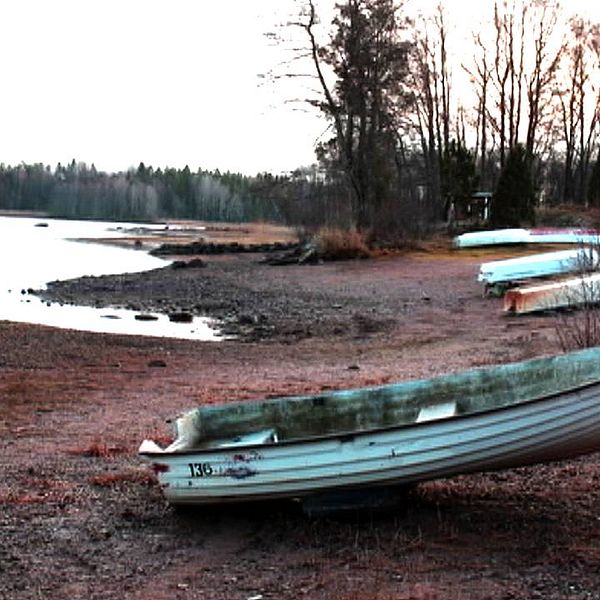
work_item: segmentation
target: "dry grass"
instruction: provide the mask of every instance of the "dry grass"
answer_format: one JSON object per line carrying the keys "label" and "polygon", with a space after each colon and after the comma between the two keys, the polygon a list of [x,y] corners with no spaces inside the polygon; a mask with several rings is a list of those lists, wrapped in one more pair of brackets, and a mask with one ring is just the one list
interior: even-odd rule
{"label": "dry grass", "polygon": [[128,449],[122,446],[108,446],[106,443],[97,441],[92,443],[88,447],[70,449],[67,453],[74,455],[92,458],[112,458],[116,456],[129,453]]}
{"label": "dry grass", "polygon": [[597,228],[600,224],[600,210],[597,208],[586,208],[580,205],[564,204],[554,206],[541,208],[536,211],[536,218],[538,225],[542,226],[561,227],[572,227]]}
{"label": "dry grass", "polygon": [[62,505],[75,502],[77,493],[72,483],[67,481],[47,479],[28,478],[27,480],[22,481],[20,485],[10,487],[5,491],[0,494],[0,505],[28,505],[35,504],[50,503]]}
{"label": "dry grass", "polygon": [[565,310],[557,313],[556,333],[561,350],[567,352],[579,349],[595,347],[600,345],[600,286],[586,277],[599,273],[600,268],[599,260],[600,254],[600,240],[596,239],[592,244],[580,247],[580,256],[578,260],[576,277],[580,279],[580,287],[578,291],[573,293],[573,297],[568,299],[571,305],[571,310]]}
{"label": "dry grass", "polygon": [[296,234],[293,228],[281,225],[265,222],[256,222],[239,224],[231,223],[199,222],[198,224],[206,228],[203,232],[203,237],[210,243],[225,243],[238,242],[244,244],[260,244],[281,242],[286,243],[297,241]]}
{"label": "dry grass", "polygon": [[314,240],[318,248],[319,256],[326,260],[333,260],[363,258],[367,258],[372,255],[363,234],[354,229],[346,230],[330,228],[320,228],[314,236]]}
{"label": "dry grass", "polygon": [[150,248],[163,244],[188,244],[194,242],[199,242],[207,244],[225,244],[238,243],[244,245],[252,245],[282,243],[294,243],[298,241],[295,229],[291,227],[266,222],[238,223],[228,223],[197,221],[170,221],[170,223],[190,229],[186,231],[178,231],[166,230],[158,233],[135,234],[113,238],[105,238],[92,241],[129,248],[133,246]]}
{"label": "dry grass", "polygon": [[106,488],[119,487],[123,484],[130,483],[138,484],[150,487],[157,484],[157,479],[149,470],[131,469],[132,470],[121,471],[102,474],[92,477],[90,481],[93,486]]}

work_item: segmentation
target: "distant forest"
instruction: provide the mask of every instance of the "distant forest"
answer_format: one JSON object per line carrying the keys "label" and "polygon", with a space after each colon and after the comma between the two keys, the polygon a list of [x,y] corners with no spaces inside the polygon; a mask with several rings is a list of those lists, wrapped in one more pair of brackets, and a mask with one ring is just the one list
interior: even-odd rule
{"label": "distant forest", "polygon": [[226,222],[270,221],[311,229],[323,226],[349,226],[351,217],[348,205],[348,194],[338,174],[314,165],[298,169],[291,173],[276,175],[265,173],[249,176],[237,173],[199,170],[193,173],[188,167],[156,169],[143,163],[125,172],[109,173],[98,171],[95,166],[73,160],[67,166],[59,164],[54,168],[39,163],[14,166],[0,165],[0,210],[40,211],[55,217],[146,222],[168,219],[191,219]]}
{"label": "distant forest", "polygon": [[187,166],[180,170],[173,168],[155,169],[140,163],[137,169],[116,173],[106,173],[84,163],[73,161],[65,167],[59,163],[55,168],[41,164],[10,166],[0,165],[0,209],[41,211],[55,217],[145,221],[175,218],[233,222],[262,220],[287,221],[288,200],[292,187],[296,196],[303,197],[306,177],[262,174],[252,177],[239,174],[203,171],[191,172]]}

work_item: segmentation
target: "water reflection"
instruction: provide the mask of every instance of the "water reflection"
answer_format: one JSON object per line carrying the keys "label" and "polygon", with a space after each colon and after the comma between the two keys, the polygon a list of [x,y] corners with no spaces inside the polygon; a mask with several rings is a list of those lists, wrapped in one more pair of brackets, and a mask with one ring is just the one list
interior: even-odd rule
{"label": "water reflection", "polygon": [[136,320],[137,312],[123,309],[98,309],[86,307],[49,304],[26,292],[30,289],[41,289],[48,281],[68,279],[88,275],[93,276],[143,271],[164,266],[168,263],[143,251],[101,244],[80,242],[75,240],[125,237],[127,229],[140,226],[132,224],[11,217],[0,217],[0,249],[2,260],[0,287],[0,319],[21,322],[26,322],[87,331],[206,340],[217,340],[218,334],[208,319],[196,318],[190,323],[173,323],[164,315],[156,315],[156,320]]}

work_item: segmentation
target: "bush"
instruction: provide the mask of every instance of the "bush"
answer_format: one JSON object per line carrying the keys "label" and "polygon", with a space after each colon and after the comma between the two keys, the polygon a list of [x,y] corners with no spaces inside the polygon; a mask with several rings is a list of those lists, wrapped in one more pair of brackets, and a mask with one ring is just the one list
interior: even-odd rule
{"label": "bush", "polygon": [[318,230],[313,239],[317,247],[320,258],[327,260],[333,260],[363,258],[367,258],[371,256],[371,252],[368,247],[364,236],[355,229],[347,230],[332,228],[322,228]]}
{"label": "bush", "polygon": [[566,311],[558,313],[555,327],[559,345],[562,351],[566,352],[593,347],[600,346],[600,284],[594,280],[589,280],[590,276],[599,273],[600,240],[596,240],[594,243],[584,248],[577,266],[577,276],[580,280],[580,288],[569,300],[571,307]]}
{"label": "bush", "polygon": [[501,173],[492,203],[490,219],[492,225],[496,227],[519,227],[523,222],[534,223],[535,219],[534,209],[535,205],[535,195],[531,165],[532,158],[521,144],[511,149]]}
{"label": "bush", "polygon": [[600,153],[593,166],[588,186],[588,203],[590,206],[599,207],[600,205]]}

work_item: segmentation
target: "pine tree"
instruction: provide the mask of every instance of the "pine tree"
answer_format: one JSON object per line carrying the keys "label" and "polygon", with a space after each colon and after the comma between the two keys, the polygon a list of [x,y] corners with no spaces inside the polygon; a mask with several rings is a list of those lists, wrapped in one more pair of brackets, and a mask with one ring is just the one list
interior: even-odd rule
{"label": "pine tree", "polygon": [[589,206],[599,207],[600,205],[600,152],[594,164],[588,186],[587,198]]}
{"label": "pine tree", "polygon": [[[344,173],[349,187],[354,225],[359,229],[376,237],[382,233],[379,229],[389,225],[389,214],[385,214],[386,208],[395,199],[397,192],[394,186],[394,158],[397,140],[396,113],[404,97],[404,82],[407,77],[409,47],[401,35],[406,24],[394,0],[348,0],[337,4],[331,41],[327,47],[318,47],[313,31],[316,21],[314,3],[310,0],[310,17],[304,27],[309,37],[314,65],[324,96],[317,104],[331,121],[336,136],[329,145],[335,168]],[[335,83],[330,86],[322,74],[326,64],[335,77]]]}
{"label": "pine tree", "polygon": [[531,164],[531,157],[522,145],[518,144],[511,149],[499,179],[492,203],[490,219],[492,225],[496,227],[519,227],[525,222],[533,224],[535,220],[535,194]]}
{"label": "pine tree", "polygon": [[455,207],[461,205],[465,206],[474,190],[477,179],[475,161],[472,154],[458,141],[452,139],[443,157],[441,166],[443,177],[443,194],[446,206],[454,205]]}

